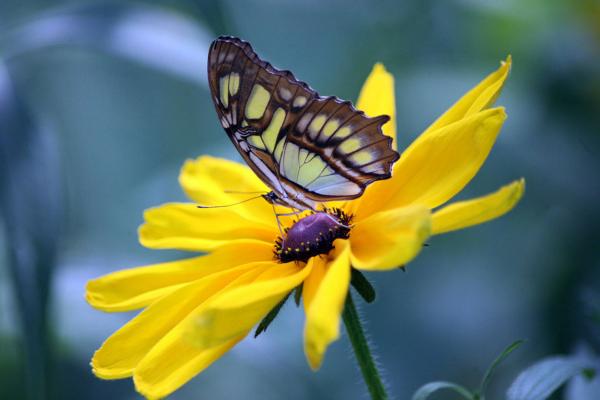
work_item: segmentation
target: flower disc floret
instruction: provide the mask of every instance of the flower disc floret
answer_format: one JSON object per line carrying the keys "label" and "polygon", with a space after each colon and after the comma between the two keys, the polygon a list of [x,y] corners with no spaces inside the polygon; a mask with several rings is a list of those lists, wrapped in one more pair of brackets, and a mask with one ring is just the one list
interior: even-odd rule
{"label": "flower disc floret", "polygon": [[350,232],[350,224],[352,217],[338,208],[310,214],[296,221],[290,228],[286,229],[283,237],[277,238],[275,245],[275,255],[278,260],[282,262],[299,261],[306,262],[312,257],[328,253],[334,248],[333,243],[336,239],[348,239]]}

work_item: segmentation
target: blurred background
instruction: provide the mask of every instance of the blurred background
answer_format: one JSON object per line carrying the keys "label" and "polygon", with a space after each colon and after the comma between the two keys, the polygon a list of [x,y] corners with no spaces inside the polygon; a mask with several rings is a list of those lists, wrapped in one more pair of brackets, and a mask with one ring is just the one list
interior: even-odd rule
{"label": "blurred background", "polygon": [[[111,271],[186,256],[179,252],[146,250],[138,244],[136,231],[144,209],[164,202],[185,200],[176,180],[183,160],[205,154],[240,159],[217,121],[207,88],[205,59],[210,41],[222,33],[249,39],[259,54],[280,68],[291,69],[321,93],[354,100],[373,64],[381,60],[396,78],[399,145],[404,148],[441,113],[512,53],[514,68],[498,104],[506,106],[509,118],[485,166],[459,198],[483,195],[523,175],[528,182],[525,197],[512,213],[488,224],[434,238],[406,272],[369,273],[379,295],[375,304],[360,306],[393,395],[406,400],[420,385],[433,380],[454,380],[475,387],[486,367],[503,347],[521,337],[528,341],[503,364],[492,384],[490,399],[500,398],[519,371],[543,356],[583,351],[598,354],[600,309],[600,4],[597,0],[557,1],[482,0],[424,1],[194,1],[86,1],[2,0],[0,10],[0,399],[139,399],[130,380],[104,382],[92,376],[88,362],[97,346],[133,315],[101,313],[84,302],[85,281]],[[175,394],[172,399],[363,399],[368,397],[345,336],[330,348],[320,373],[311,373],[302,350],[303,313],[290,303],[265,335],[247,340]],[[566,397],[578,400],[569,390]]]}

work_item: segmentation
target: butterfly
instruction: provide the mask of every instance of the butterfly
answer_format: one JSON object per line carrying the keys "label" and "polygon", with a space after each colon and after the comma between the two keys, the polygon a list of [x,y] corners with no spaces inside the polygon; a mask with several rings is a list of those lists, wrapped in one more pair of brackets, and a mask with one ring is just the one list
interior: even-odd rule
{"label": "butterfly", "polygon": [[350,103],[333,96],[323,97],[305,83],[296,79],[291,71],[277,69],[257,56],[249,43],[234,37],[222,36],[213,41],[208,54],[208,76],[211,93],[218,117],[228,136],[246,162],[256,174],[272,191],[263,196],[269,202],[299,210],[315,210],[319,203],[360,197],[368,185],[377,180],[390,178],[393,163],[399,159],[399,154],[391,148],[392,139],[382,133],[381,127],[390,119],[385,115],[370,118]]}

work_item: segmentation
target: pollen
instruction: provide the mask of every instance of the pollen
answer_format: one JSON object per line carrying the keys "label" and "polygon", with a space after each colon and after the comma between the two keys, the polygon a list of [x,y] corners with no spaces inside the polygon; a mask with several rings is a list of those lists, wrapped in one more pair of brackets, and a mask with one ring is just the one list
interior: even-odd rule
{"label": "pollen", "polygon": [[305,262],[312,257],[327,253],[334,248],[333,243],[336,239],[348,239],[350,234],[350,224],[352,217],[346,214],[341,209],[325,209],[325,210],[313,213],[295,222],[292,226],[285,230],[284,236],[277,239],[275,243],[275,257],[282,263],[293,261],[300,261]]}

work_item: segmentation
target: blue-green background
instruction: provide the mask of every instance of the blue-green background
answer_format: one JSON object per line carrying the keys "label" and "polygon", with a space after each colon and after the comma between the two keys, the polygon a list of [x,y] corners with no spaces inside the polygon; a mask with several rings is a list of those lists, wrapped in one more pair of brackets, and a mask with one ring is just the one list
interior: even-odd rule
{"label": "blue-green background", "polygon": [[[381,60],[396,78],[399,145],[404,149],[428,124],[511,53],[515,64],[499,103],[507,107],[508,119],[485,166],[458,198],[478,197],[522,176],[528,181],[525,197],[513,212],[488,224],[434,238],[406,271],[368,274],[379,292],[376,303],[360,307],[388,384],[396,399],[407,399],[420,385],[433,380],[453,380],[475,387],[486,366],[505,345],[520,337],[528,340],[500,369],[492,384],[489,398],[500,399],[517,372],[541,357],[582,348],[599,351],[600,229],[598,207],[600,203],[600,4],[596,1],[499,0],[405,1],[141,1],[135,2],[4,0],[0,3],[0,324],[0,399],[136,399],[131,380],[108,382],[93,377],[88,364],[95,348],[133,314],[104,314],[89,307],[84,300],[85,281],[111,271],[186,256],[176,252],[147,250],[138,245],[136,230],[145,208],[184,198],[176,180],[183,160],[205,154],[240,159],[217,122],[206,85],[205,60],[210,40],[223,33],[248,39],[262,56],[281,68],[291,69],[321,93],[354,100],[373,64]],[[363,399],[368,398],[345,335],[330,347],[320,372],[310,372],[302,350],[303,312],[289,304],[267,333],[256,340],[249,338],[174,395],[172,399]]]}

